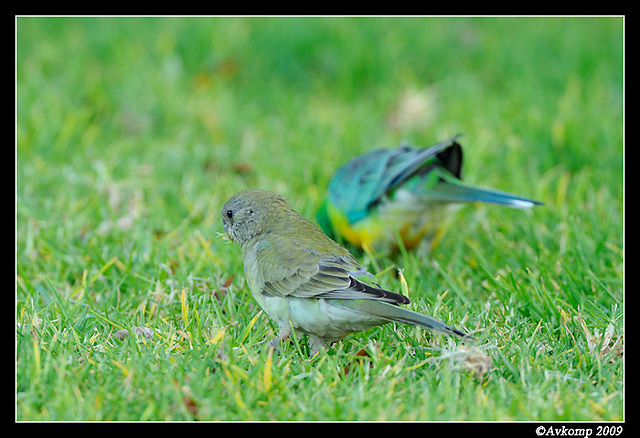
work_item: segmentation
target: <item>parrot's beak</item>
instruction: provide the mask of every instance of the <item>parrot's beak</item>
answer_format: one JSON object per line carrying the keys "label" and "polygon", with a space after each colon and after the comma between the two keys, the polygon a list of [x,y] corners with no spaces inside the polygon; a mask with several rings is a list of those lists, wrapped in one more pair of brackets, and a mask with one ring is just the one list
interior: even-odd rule
{"label": "parrot's beak", "polygon": [[226,241],[226,242],[231,243],[232,241],[232,240],[227,231],[227,227],[225,224],[224,229],[225,233],[217,233],[218,237],[219,237]]}

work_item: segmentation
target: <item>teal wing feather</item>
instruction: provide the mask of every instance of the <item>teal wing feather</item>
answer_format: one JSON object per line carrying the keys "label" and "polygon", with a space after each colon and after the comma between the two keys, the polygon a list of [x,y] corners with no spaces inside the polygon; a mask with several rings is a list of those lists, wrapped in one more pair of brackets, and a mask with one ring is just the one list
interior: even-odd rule
{"label": "teal wing feather", "polygon": [[404,145],[394,149],[377,149],[356,158],[347,163],[338,170],[329,184],[329,200],[333,205],[346,213],[350,223],[354,223],[366,216],[370,207],[380,201],[383,196],[389,193],[419,172],[424,173],[437,166],[444,168],[455,177],[459,178],[462,159],[462,153],[460,145],[456,142],[458,135],[426,149],[412,147]]}

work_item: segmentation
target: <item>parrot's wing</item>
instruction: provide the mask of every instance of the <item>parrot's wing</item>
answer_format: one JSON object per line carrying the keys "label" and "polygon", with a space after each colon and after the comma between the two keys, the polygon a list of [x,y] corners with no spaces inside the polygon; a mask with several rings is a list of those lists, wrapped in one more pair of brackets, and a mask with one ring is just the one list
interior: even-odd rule
{"label": "parrot's wing", "polygon": [[348,288],[326,292],[318,296],[318,298],[335,299],[350,300],[361,299],[378,301],[382,301],[393,304],[409,304],[410,300],[406,296],[385,290],[362,282],[349,274],[350,283]]}
{"label": "parrot's wing", "polygon": [[375,200],[397,187],[410,178],[431,161],[444,168],[459,178],[462,159],[461,147],[457,142],[458,135],[425,149],[412,147],[407,145],[403,145],[390,151],[391,153],[380,175],[373,175],[374,178],[380,178],[381,183]]}
{"label": "parrot's wing", "polygon": [[365,216],[369,207],[379,201],[385,195],[408,179],[422,168],[431,160],[438,160],[438,164],[450,171],[454,175],[459,177],[462,158],[461,146],[456,142],[458,135],[426,149],[412,147],[404,145],[394,149],[377,149],[352,160],[340,168],[329,183],[329,201],[339,209],[346,212],[350,223],[354,223]]}
{"label": "parrot's wing", "polygon": [[273,236],[269,241],[265,241],[259,249],[260,253],[257,258],[259,272],[263,272],[262,293],[269,296],[308,298],[343,299],[368,299],[379,300],[396,304],[409,304],[409,298],[371,285],[357,279],[363,277],[363,271],[348,251],[339,255],[316,251],[306,246],[300,245],[290,245],[286,247],[278,242],[279,237]]}

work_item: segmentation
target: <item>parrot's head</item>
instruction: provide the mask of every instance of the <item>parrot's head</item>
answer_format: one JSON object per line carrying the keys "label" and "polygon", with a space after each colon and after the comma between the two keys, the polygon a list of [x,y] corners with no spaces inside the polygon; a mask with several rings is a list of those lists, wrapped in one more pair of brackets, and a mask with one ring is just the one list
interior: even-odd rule
{"label": "parrot's head", "polygon": [[272,192],[260,190],[246,190],[235,194],[225,203],[221,211],[224,229],[230,239],[241,245],[264,232],[268,232],[280,222],[279,218],[286,215],[292,209],[283,197]]}

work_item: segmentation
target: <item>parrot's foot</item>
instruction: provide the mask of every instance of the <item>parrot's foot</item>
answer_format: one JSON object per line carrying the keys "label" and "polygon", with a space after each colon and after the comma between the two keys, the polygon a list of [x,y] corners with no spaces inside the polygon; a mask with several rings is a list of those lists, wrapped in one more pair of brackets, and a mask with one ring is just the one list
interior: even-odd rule
{"label": "parrot's foot", "polygon": [[277,338],[272,339],[269,343],[270,348],[275,349],[276,349],[280,341],[279,337],[275,337]]}

